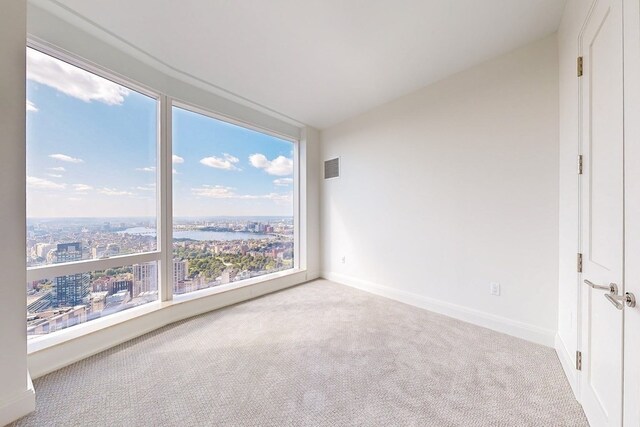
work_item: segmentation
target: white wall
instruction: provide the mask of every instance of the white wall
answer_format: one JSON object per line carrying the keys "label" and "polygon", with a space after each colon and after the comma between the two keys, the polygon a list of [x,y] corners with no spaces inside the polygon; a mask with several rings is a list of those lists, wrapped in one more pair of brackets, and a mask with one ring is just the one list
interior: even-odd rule
{"label": "white wall", "polygon": [[[554,35],[458,74],[322,132],[322,158],[341,157],[342,177],[322,183],[321,217],[323,276],[552,346],[557,326],[558,276],[558,72],[557,41]],[[498,297],[489,295],[490,282],[500,282],[502,294]]]}
{"label": "white wall", "polygon": [[0,342],[2,346],[0,352],[0,426],[29,412],[34,406],[34,396],[29,384],[27,373],[25,319],[26,294],[24,288],[26,281],[25,250],[26,232],[24,195],[25,191],[25,73],[26,7],[22,0],[4,0],[0,17],[0,98],[0,158],[3,164],[0,168],[0,234],[2,238],[0,246],[0,270],[2,274],[2,308],[0,312]]}

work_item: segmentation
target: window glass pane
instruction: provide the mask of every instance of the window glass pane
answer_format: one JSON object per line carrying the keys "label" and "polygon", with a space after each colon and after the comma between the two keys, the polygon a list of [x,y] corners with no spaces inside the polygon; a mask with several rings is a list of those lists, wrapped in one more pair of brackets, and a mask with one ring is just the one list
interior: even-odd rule
{"label": "window glass pane", "polygon": [[[43,335],[157,300],[158,296],[158,280],[157,261],[98,271],[63,276],[27,283],[27,332],[29,338]],[[80,243],[59,244],[58,253],[68,253],[72,259]]]}
{"label": "window glass pane", "polygon": [[179,108],[173,107],[173,138],[174,292],[178,294],[239,281],[275,272],[294,268],[294,216],[293,194],[294,146],[291,142]]}
{"label": "window glass pane", "polygon": [[[27,266],[33,266],[152,251],[158,247],[154,232],[156,225],[156,200],[157,100],[149,97],[33,49],[27,49]],[[67,243],[76,245],[73,252],[59,252],[58,247]]]}

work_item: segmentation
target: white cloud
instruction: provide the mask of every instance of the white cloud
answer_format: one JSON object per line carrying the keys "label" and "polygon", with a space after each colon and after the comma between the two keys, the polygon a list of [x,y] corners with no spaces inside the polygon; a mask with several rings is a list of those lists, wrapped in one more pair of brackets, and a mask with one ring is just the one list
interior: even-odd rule
{"label": "white cloud", "polygon": [[52,167],[47,169],[56,172],[64,172],[67,170],[63,167]]}
{"label": "white cloud", "polygon": [[199,188],[192,188],[192,193],[197,196],[202,197],[207,197],[212,198],[223,199],[234,198],[235,194],[233,191],[233,188],[218,185],[214,186],[205,185]]}
{"label": "white cloud", "polygon": [[57,183],[44,179],[35,177],[27,176],[27,184],[30,188],[34,189],[57,190],[61,190],[65,189],[66,185]]}
{"label": "white cloud", "polygon": [[279,156],[272,160],[268,160],[266,156],[262,154],[256,153],[249,157],[250,162],[254,167],[265,170],[268,174],[278,176],[285,176],[293,174],[293,160],[283,156]]}
{"label": "white cloud", "polygon": [[81,201],[82,199],[83,198],[74,197],[70,197],[66,199],[69,201]]}
{"label": "white cloud", "polygon": [[180,164],[184,163],[184,158],[183,158],[179,156],[174,154],[173,156],[172,154],[172,162],[175,164]]}
{"label": "white cloud", "polygon": [[83,184],[73,184],[73,187],[75,191],[83,192],[88,191],[93,189],[93,187],[89,185]]}
{"label": "white cloud", "polygon": [[146,186],[140,186],[134,187],[134,189],[142,191],[155,191],[155,184],[150,184]]}
{"label": "white cloud", "polygon": [[136,171],[150,172],[154,172],[156,169],[155,167],[151,166],[152,167],[148,167],[136,168]]}
{"label": "white cloud", "polygon": [[224,158],[234,164],[239,162],[239,160],[238,158],[227,153],[223,153]]}
{"label": "white cloud", "polygon": [[115,83],[42,53],[34,49],[27,49],[27,78],[38,83],[51,87],[65,94],[86,102],[97,101],[110,105],[119,105],[123,103],[125,97],[129,95],[129,90]]}
{"label": "white cloud", "polygon": [[263,195],[239,195],[234,192],[234,188],[218,185],[212,186],[208,185],[204,185],[198,188],[192,188],[191,190],[194,195],[198,197],[204,197],[218,199],[229,199],[252,200],[264,199],[278,201],[291,201],[291,193],[286,193],[282,194],[276,193],[271,193]]}
{"label": "white cloud", "polygon": [[48,173],[47,175],[50,177],[57,178],[61,178],[64,176],[59,174]]}
{"label": "white cloud", "polygon": [[71,163],[75,163],[75,164],[84,162],[82,159],[76,158],[63,154],[52,154],[48,157],[61,161]]}
{"label": "white cloud", "polygon": [[26,111],[29,112],[37,112],[38,110],[38,109],[35,104],[31,101],[27,100],[26,103]]}
{"label": "white cloud", "polygon": [[134,196],[135,194],[131,192],[118,190],[111,188],[105,187],[101,189],[98,191],[102,194],[109,196]]}
{"label": "white cloud", "polygon": [[172,173],[175,175],[179,174],[177,170],[174,168],[173,170],[172,168]]}
{"label": "white cloud", "polygon": [[278,178],[280,179],[276,179],[273,181],[274,185],[279,186],[289,186],[293,183],[293,179],[291,178]]}
{"label": "white cloud", "polygon": [[286,202],[291,203],[292,201],[292,193],[270,193],[268,194],[260,197],[260,198],[272,200],[278,202]]}
{"label": "white cloud", "polygon": [[204,158],[200,160],[200,163],[206,166],[219,169],[226,170],[241,170],[234,165],[239,162],[239,159],[227,153],[223,153],[223,157],[217,157],[213,156]]}

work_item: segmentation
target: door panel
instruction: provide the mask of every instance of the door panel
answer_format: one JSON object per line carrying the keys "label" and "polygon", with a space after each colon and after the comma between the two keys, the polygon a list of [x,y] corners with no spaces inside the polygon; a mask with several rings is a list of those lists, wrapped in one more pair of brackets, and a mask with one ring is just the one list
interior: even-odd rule
{"label": "door panel", "polygon": [[[617,294],[623,294],[624,225],[623,104],[622,11],[621,0],[596,0],[581,36],[581,46],[583,57],[583,75],[581,80],[582,144],[584,171],[581,180],[581,232],[583,259],[583,278],[601,286],[614,283],[618,286]],[[620,426],[622,422],[623,313],[603,296],[609,292],[584,285],[582,289],[582,341],[583,363],[581,398],[584,409],[592,426]]]}
{"label": "door panel", "polygon": [[[625,128],[625,291],[633,293],[636,297],[640,296],[640,78],[640,0],[624,0],[624,69],[625,80],[624,84],[625,98],[624,102]],[[624,345],[624,358],[626,362],[624,368],[624,426],[640,426],[640,362],[640,304],[634,308],[626,309],[624,315],[625,340]]]}

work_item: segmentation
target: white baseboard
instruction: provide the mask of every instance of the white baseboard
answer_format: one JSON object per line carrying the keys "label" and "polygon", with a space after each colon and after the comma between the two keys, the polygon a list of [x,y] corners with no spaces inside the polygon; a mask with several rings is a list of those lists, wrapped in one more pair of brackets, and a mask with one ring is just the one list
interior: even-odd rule
{"label": "white baseboard", "polygon": [[9,400],[4,402],[0,402],[0,426],[4,426],[34,411],[35,409],[35,395],[34,388],[28,373],[27,374],[27,389],[23,391]]}
{"label": "white baseboard", "polygon": [[308,271],[307,274],[306,280],[309,281],[317,279],[321,277],[321,273],[318,271],[314,271],[312,272]]}
{"label": "white baseboard", "polygon": [[549,330],[482,311],[461,306],[409,292],[400,290],[387,286],[332,272],[324,272],[320,275],[326,279],[391,299],[470,323],[549,347],[554,348],[555,331]]}
{"label": "white baseboard", "polygon": [[578,387],[578,372],[575,367],[575,353],[569,351],[559,334],[556,334],[555,339],[555,344],[554,346],[562,367],[576,399],[576,400],[580,401]]}

